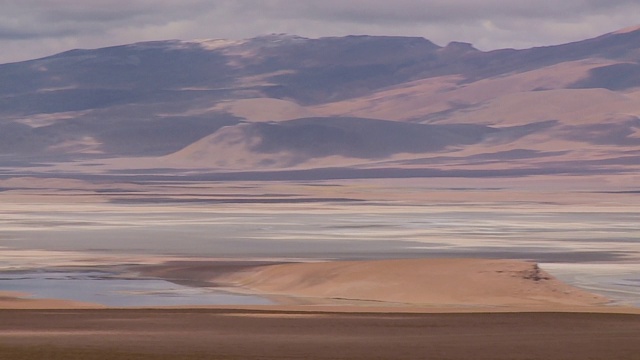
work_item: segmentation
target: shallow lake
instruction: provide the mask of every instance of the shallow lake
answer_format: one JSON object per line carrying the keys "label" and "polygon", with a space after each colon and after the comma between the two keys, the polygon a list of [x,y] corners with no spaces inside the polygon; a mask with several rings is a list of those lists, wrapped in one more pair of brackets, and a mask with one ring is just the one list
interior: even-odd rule
{"label": "shallow lake", "polygon": [[255,296],[232,294],[209,288],[201,288],[181,286],[167,281],[154,279],[131,279],[119,278],[114,274],[99,272],[63,272],[42,270],[37,272],[26,272],[0,273],[0,288],[4,291],[12,291],[30,294],[32,298],[46,298],[71,300],[120,307],[199,305],[260,305],[273,304],[268,299]]}

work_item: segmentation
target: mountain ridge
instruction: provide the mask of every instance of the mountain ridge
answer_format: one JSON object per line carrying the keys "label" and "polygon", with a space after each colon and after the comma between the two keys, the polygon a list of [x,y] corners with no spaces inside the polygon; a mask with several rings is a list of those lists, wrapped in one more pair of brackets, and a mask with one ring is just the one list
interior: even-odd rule
{"label": "mountain ridge", "polygon": [[139,168],[213,172],[264,171],[341,167],[365,169],[478,169],[511,171],[524,168],[538,169],[542,173],[561,164],[584,164],[584,171],[619,171],[622,163],[629,174],[640,168],[640,141],[640,28],[633,28],[567,44],[524,49],[477,50],[472,44],[453,42],[441,47],[424,38],[365,35],[311,39],[279,33],[245,40],[210,39],[189,41],[175,40],[146,42],[89,50],[77,49],[34,60],[0,65],[0,166],[9,172],[22,167],[48,173],[60,167],[85,174],[131,169],[136,162]]}

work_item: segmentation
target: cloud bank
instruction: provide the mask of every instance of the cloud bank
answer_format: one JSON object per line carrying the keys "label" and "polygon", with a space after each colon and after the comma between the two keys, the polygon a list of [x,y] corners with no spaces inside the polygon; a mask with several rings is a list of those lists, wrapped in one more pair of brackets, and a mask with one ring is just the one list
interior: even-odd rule
{"label": "cloud bank", "polygon": [[123,0],[2,0],[0,18],[0,63],[23,60],[44,56],[74,48],[91,48],[150,40],[212,38],[245,38],[271,33],[287,33],[311,37],[357,34],[423,36],[442,45],[454,40],[470,42],[482,50],[510,47],[522,48],[580,40],[639,23],[640,3],[636,0],[482,0],[349,0],[302,1],[298,0]]}

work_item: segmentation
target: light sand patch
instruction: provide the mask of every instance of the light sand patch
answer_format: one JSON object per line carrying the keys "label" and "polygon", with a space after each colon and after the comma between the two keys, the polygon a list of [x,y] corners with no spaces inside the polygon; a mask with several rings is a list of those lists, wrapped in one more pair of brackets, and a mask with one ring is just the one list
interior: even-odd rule
{"label": "light sand patch", "polygon": [[264,294],[283,295],[306,298],[369,301],[398,304],[409,304],[429,306],[526,306],[559,305],[588,306],[599,305],[609,302],[603,297],[587,293],[558,281],[532,263],[528,262],[507,260],[451,259],[419,259],[413,260],[351,261],[337,262],[285,264],[260,267],[216,278],[217,282],[223,281]]}
{"label": "light sand patch", "polygon": [[10,292],[0,291],[0,309],[95,309],[104,308],[104,306],[97,304],[87,303],[74,301],[54,299],[36,299],[28,298],[26,294],[14,292]]}
{"label": "light sand patch", "polygon": [[134,263],[148,265],[161,263],[173,260],[181,260],[181,257],[160,256],[139,256],[122,254],[118,255],[90,253],[77,251],[32,250],[12,249],[0,247],[0,271],[21,271],[51,267],[57,267],[61,268],[66,267],[92,267],[109,266]]}
{"label": "light sand patch", "polygon": [[226,111],[238,116],[254,122],[271,121],[281,121],[313,116],[313,112],[291,101],[267,98],[255,98],[251,99],[242,99],[220,103],[217,108],[222,111]]}
{"label": "light sand patch", "polygon": [[640,106],[632,96],[604,89],[552,89],[554,90],[513,92],[492,97],[471,112],[459,111],[448,118],[446,122],[485,124],[495,126],[507,126],[520,125],[549,120],[559,120],[565,124],[578,125],[600,123],[605,119],[615,119],[630,115],[637,116],[640,112]]}
{"label": "light sand patch", "polygon": [[[309,108],[320,114],[367,117],[394,120],[420,119],[441,113],[442,121],[451,122],[468,122],[478,124],[482,121],[475,119],[478,105],[512,94],[529,93],[534,94],[540,90],[561,89],[588,76],[590,69],[613,64],[611,60],[589,59],[577,61],[566,62],[526,72],[503,75],[465,84],[460,76],[443,76],[413,81],[360,98],[325,104]],[[543,102],[532,102],[527,104],[518,104],[525,107],[516,109],[516,113],[511,114],[508,124],[512,125],[521,120],[519,115],[528,111],[553,111]],[[609,106],[609,99],[599,100],[593,98],[582,102],[615,110],[615,106]],[[483,119],[482,123],[491,123],[490,119]],[[556,119],[554,115],[543,120]],[[468,116],[475,117],[473,121],[468,120]],[[580,96],[572,98],[580,100]],[[555,103],[550,104],[555,108]],[[576,90],[565,90],[571,92]]]}

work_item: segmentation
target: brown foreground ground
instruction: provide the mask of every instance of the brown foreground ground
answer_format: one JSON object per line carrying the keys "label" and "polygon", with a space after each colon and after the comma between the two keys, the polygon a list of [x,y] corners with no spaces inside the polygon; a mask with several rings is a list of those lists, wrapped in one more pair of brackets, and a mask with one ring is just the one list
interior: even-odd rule
{"label": "brown foreground ground", "polygon": [[637,359],[640,352],[640,315],[623,314],[571,313],[472,313],[463,314],[284,312],[270,310],[178,309],[148,310],[87,309],[79,310],[0,310],[0,358],[16,360],[29,359],[84,359],[372,359],[547,359],[604,359]]}
{"label": "brown foreground ground", "polygon": [[23,298],[21,294],[0,293],[0,360],[44,359],[48,360],[69,359],[347,359],[491,359],[640,360],[640,309],[608,306],[606,299],[561,283],[530,262],[508,260],[456,259],[354,261],[310,263],[268,264],[256,262],[184,261],[139,267],[141,274],[199,286],[223,286],[282,300],[278,306],[139,309],[108,309],[90,304]]}

